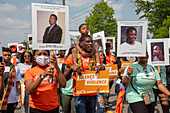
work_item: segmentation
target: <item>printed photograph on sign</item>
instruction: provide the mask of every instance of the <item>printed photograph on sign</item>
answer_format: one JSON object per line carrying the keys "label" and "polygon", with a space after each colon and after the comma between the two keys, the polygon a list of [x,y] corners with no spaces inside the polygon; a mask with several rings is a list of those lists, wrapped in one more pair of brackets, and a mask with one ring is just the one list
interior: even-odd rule
{"label": "printed photograph on sign", "polygon": [[23,49],[23,47],[26,47],[22,44],[18,44],[17,48],[18,46],[17,51],[20,53],[24,52]]}
{"label": "printed photograph on sign", "polygon": [[32,48],[32,34],[28,34],[27,36],[28,40],[29,48]]}
{"label": "printed photograph on sign", "polygon": [[106,41],[104,33],[104,31],[100,31],[102,32],[94,33],[93,36],[93,42],[96,48],[97,46],[98,50],[99,51],[103,51],[105,54],[105,47],[106,49],[105,45]]}
{"label": "printed photograph on sign", "polygon": [[70,39],[70,47],[75,47],[75,42],[77,37],[82,35],[78,32],[80,31],[69,31]]}
{"label": "printed photograph on sign", "polygon": [[111,49],[110,52],[115,52],[115,37],[106,37],[106,43],[109,43],[111,45]]}
{"label": "printed photograph on sign", "polygon": [[0,41],[0,63],[3,62],[3,58],[2,51],[2,46]]}
{"label": "printed photograph on sign", "polygon": [[147,47],[149,56],[148,63],[151,64],[155,66],[165,65],[169,65],[169,48],[167,48],[168,46],[168,40],[166,39],[148,39],[147,42]]}
{"label": "printed photograph on sign", "polygon": [[11,53],[16,53],[17,51],[17,47],[18,43],[8,43],[8,45],[9,49],[13,52]]}
{"label": "printed photograph on sign", "polygon": [[143,21],[121,21],[119,22],[118,23],[118,40],[117,45],[118,47],[117,52],[118,56],[145,56],[146,54],[146,45],[147,29],[147,22]]}
{"label": "printed photograph on sign", "polygon": [[33,42],[33,49],[48,49],[46,50],[53,49],[68,49],[69,47],[69,13],[68,15],[69,11],[68,6],[57,5],[51,4],[44,4],[32,3],[32,23],[33,29],[32,27]]}

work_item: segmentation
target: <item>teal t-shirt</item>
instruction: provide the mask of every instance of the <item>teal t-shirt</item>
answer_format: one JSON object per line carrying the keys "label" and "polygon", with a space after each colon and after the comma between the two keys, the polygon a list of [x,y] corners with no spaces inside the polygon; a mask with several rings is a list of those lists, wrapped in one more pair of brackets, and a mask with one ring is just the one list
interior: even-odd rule
{"label": "teal t-shirt", "polygon": [[65,88],[61,88],[62,93],[66,95],[73,95],[73,75],[70,79],[70,80],[67,81],[66,86]]}
{"label": "teal t-shirt", "polygon": [[[73,74],[70,79],[67,81],[66,86],[67,87],[63,88],[60,89],[63,94],[68,95],[73,95]],[[59,65],[60,71],[62,67],[62,66],[63,65]],[[65,67],[66,69],[66,66]]]}
{"label": "teal t-shirt", "polygon": [[[166,87],[167,85],[166,72],[165,66],[160,66],[160,71],[161,77],[160,77],[162,82]],[[154,89],[158,89],[156,85],[153,86]],[[156,69],[158,69],[158,66],[155,66]]]}
{"label": "teal t-shirt", "polygon": [[[154,102],[155,101],[154,94],[152,89],[156,81],[156,80],[160,80],[160,77],[157,70],[156,69],[156,68],[148,64],[147,65],[145,70],[141,65],[136,62],[134,63],[133,64],[133,73],[130,78],[132,79],[132,83],[134,87],[138,92],[138,94],[132,87],[130,83],[126,91],[126,96],[129,103],[133,103],[141,101],[143,101],[142,94],[142,93],[147,92],[151,95],[150,96],[151,102]],[[128,66],[125,70],[123,78],[127,75],[127,69],[130,67]]]}

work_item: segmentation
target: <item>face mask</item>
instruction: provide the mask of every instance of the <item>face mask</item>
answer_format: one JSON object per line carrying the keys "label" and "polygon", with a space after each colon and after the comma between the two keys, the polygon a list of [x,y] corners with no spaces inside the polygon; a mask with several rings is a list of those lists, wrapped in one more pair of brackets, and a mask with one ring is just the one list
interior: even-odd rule
{"label": "face mask", "polygon": [[47,65],[48,63],[49,65],[49,57],[42,55],[37,57],[36,56],[36,61],[38,65],[43,66]]}

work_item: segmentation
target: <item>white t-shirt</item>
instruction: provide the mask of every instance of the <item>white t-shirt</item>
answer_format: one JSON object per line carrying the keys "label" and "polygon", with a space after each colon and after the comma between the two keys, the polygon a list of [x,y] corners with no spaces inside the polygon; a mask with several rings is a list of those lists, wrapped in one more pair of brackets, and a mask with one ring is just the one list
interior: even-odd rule
{"label": "white t-shirt", "polygon": [[[16,81],[21,81],[21,77],[19,68],[16,66],[15,65],[16,74],[13,86],[12,86],[8,99],[8,103],[13,103],[17,102],[17,97],[16,99],[17,92],[16,85]],[[6,83],[8,76],[8,75],[10,71],[10,67],[5,67],[4,75],[4,79],[5,85],[6,87]]]}
{"label": "white t-shirt", "polygon": [[20,70],[21,78],[22,78],[21,82],[24,82],[24,77],[26,70],[32,67],[32,65],[26,65],[22,63],[18,63],[20,64],[17,64],[17,66]]}
{"label": "white t-shirt", "polygon": [[142,52],[144,48],[143,49],[143,45],[139,42],[137,41],[136,40],[134,45],[129,44],[125,42],[126,43],[121,44],[119,49],[121,50],[119,50],[121,55],[122,54],[125,52]]}

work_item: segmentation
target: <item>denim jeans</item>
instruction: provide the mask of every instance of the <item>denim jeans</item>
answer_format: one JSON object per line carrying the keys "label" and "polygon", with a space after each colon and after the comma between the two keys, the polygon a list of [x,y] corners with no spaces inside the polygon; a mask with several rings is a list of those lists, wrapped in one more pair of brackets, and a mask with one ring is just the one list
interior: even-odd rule
{"label": "denim jeans", "polygon": [[96,101],[96,95],[94,96],[74,96],[74,102],[76,110],[76,113],[95,113]]}
{"label": "denim jeans", "polygon": [[105,104],[107,101],[107,93],[98,93],[97,96],[97,113],[104,113],[105,105]]}

